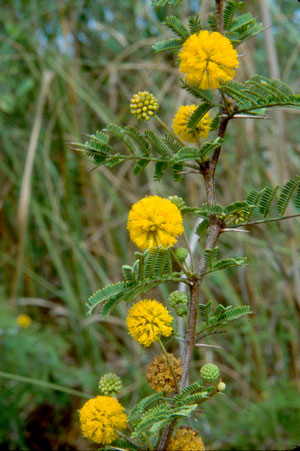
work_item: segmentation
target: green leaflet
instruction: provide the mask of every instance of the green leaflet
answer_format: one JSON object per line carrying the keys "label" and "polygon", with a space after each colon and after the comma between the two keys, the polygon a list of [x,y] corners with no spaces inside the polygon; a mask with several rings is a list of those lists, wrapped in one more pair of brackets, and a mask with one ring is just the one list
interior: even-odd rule
{"label": "green leaflet", "polygon": [[209,15],[207,19],[209,25],[211,30],[213,31],[217,31],[217,23],[216,14],[212,14],[214,15]]}
{"label": "green leaflet", "polygon": [[247,201],[236,201],[234,202],[229,204],[225,207],[224,212],[225,215],[233,214],[241,211],[245,211],[248,212],[250,207],[251,209],[253,206],[254,205],[250,205]]}
{"label": "green leaflet", "polygon": [[118,283],[111,285],[99,290],[91,296],[89,298],[86,303],[87,310],[87,314],[91,314],[92,310],[99,304],[112,298],[121,298],[124,290],[125,286],[124,282],[118,282]]}
{"label": "green leaflet", "polygon": [[138,438],[142,433],[148,429],[150,433],[155,433],[168,423],[171,423],[174,418],[187,417],[197,408],[197,404],[184,405],[176,407],[172,407],[164,403],[161,403],[156,406],[143,413],[141,420],[136,427],[134,432],[132,434],[132,438]]}
{"label": "green leaflet", "polygon": [[228,1],[224,9],[223,17],[224,29],[225,30],[229,30],[231,27],[235,12],[236,12],[239,7],[239,6],[243,4],[244,3],[240,1],[228,0]]}
{"label": "green leaflet", "polygon": [[183,0],[152,0],[152,6],[157,7],[164,7],[169,4],[170,6],[175,7],[179,5]]}
{"label": "green leaflet", "polygon": [[197,33],[202,30],[201,20],[198,14],[194,15],[196,16],[191,16],[188,18],[188,22],[190,33],[193,34]]}
{"label": "green leaflet", "polygon": [[[283,216],[288,206],[292,196],[297,187],[298,187],[300,183],[300,179],[299,176],[297,180],[290,179],[283,187],[277,202],[277,208],[278,212]],[[297,201],[298,203],[298,199],[297,197]]]}
{"label": "green leaflet", "polygon": [[129,413],[128,418],[128,422],[133,425],[134,423],[140,419],[145,410],[149,407],[154,403],[161,400],[163,398],[163,394],[161,393],[156,393],[151,395],[150,395],[143,399],[134,406]]}
{"label": "green leaflet", "polygon": [[180,38],[184,41],[190,36],[190,34],[187,28],[186,28],[181,20],[175,16],[168,16],[165,21],[164,24],[165,25],[174,33]]}
{"label": "green leaflet", "polygon": [[283,106],[300,109],[300,96],[293,93],[290,87],[285,83],[280,80],[272,79],[258,75],[254,75],[252,78],[244,83],[240,83],[235,81],[230,81],[224,84],[221,89],[226,95],[235,100],[239,107],[239,111],[232,113],[232,115],[244,113],[250,113],[254,110],[265,108],[269,108],[277,106]]}
{"label": "green leaflet", "polygon": [[213,301],[209,301],[205,304],[199,304],[198,308],[199,312],[199,316],[202,321],[207,322],[212,314],[213,306]]}
{"label": "green leaflet", "polygon": [[226,29],[224,25],[224,27],[227,31],[225,35],[227,38],[231,40],[234,44],[238,45],[241,43],[254,36],[263,30],[263,26],[261,23],[257,23],[256,19],[252,17],[252,13],[248,12],[237,17],[234,20],[233,17],[235,11],[239,5],[235,6],[233,2],[229,2],[228,7],[224,9],[224,15],[226,13]]}
{"label": "green leaflet", "polygon": [[199,88],[196,86],[191,85],[185,81],[182,81],[182,83],[181,87],[187,91],[187,92],[195,97],[200,99],[204,102],[208,104],[210,104],[214,106],[218,106],[217,102],[216,104],[215,98],[213,94],[213,91],[208,89],[204,90]]}
{"label": "green leaflet", "polygon": [[205,249],[203,255],[204,260],[208,268],[213,269],[219,250],[218,246],[217,246],[213,249]]}
{"label": "green leaflet", "polygon": [[202,235],[207,229],[209,225],[209,223],[208,219],[202,219],[202,220],[198,226],[195,232],[200,238]]}
{"label": "green leaflet", "polygon": [[183,40],[178,38],[172,38],[174,39],[163,40],[165,41],[160,41],[153,45],[152,48],[155,53],[160,53],[165,51],[176,50],[181,48],[183,43]]}
{"label": "green leaflet", "polygon": [[201,207],[200,208],[194,207],[185,207],[181,210],[183,214],[189,213],[196,216],[204,218],[206,218],[210,215],[216,215],[221,214],[223,213],[223,209],[224,208],[217,204],[215,204],[203,203]]}
{"label": "green leaflet", "polygon": [[276,186],[274,190],[268,187],[266,187],[262,190],[259,202],[259,209],[260,213],[264,215],[265,218],[268,215],[270,208],[275,196],[279,189],[279,186]]}
{"label": "green leaflet", "polygon": [[200,328],[200,331],[198,335],[198,339],[211,335],[220,331],[223,332],[225,331],[227,326],[233,321],[238,319],[251,313],[250,309],[251,308],[247,305],[236,307],[228,306],[226,307],[220,304],[214,309],[212,307],[212,301],[208,301],[210,302],[206,304],[200,304],[198,308],[199,308],[200,317],[203,321]]}
{"label": "green leaflet", "polygon": [[231,266],[240,266],[245,265],[247,261],[247,257],[239,258],[235,258],[231,257],[223,259],[216,261],[219,249],[217,245],[214,249],[205,249],[204,254],[203,252],[203,257],[207,267],[206,273],[208,273],[220,270],[225,269]]}
{"label": "green leaflet", "polygon": [[192,114],[187,123],[187,127],[192,130],[196,129],[196,127],[198,123],[207,112],[212,108],[212,104],[210,103],[202,103],[202,104],[198,106],[194,112]]}
{"label": "green leaflet", "polygon": [[132,301],[138,296],[150,290],[163,283],[171,281],[180,281],[181,272],[174,272],[171,252],[171,248],[158,248],[152,251],[147,250],[142,253],[136,251],[134,266],[123,265],[121,270],[125,281],[107,286],[93,294],[88,300],[86,304],[89,315],[97,305],[102,304],[101,316],[105,318],[109,315],[114,307],[123,300],[126,302]]}
{"label": "green leaflet", "polygon": [[169,151],[166,145],[164,140],[157,135],[152,131],[146,130],[145,135],[152,145],[155,150],[163,159],[168,160],[170,159]]}
{"label": "green leaflet", "polygon": [[298,185],[295,196],[294,200],[294,204],[297,209],[300,209],[300,185]]}

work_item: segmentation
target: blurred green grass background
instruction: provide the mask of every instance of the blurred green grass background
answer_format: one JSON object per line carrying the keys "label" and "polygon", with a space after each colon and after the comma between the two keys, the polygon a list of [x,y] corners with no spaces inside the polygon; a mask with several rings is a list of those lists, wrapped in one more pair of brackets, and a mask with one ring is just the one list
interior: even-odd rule
{"label": "blurred green grass background", "polygon": [[[70,142],[79,141],[111,121],[121,124],[137,124],[127,109],[133,92],[147,89],[155,94],[161,104],[160,115],[169,125],[179,105],[190,100],[187,94],[181,91],[175,54],[153,55],[151,47],[166,32],[161,22],[174,10],[167,8],[154,10],[146,0],[48,0],[7,0],[2,3],[0,22],[0,109],[1,237],[0,372],[11,373],[12,377],[0,377],[0,449],[87,449],[87,442],[81,438],[77,412],[88,393],[96,395],[98,378],[106,372],[113,371],[122,376],[124,388],[119,400],[129,407],[151,390],[145,382],[145,367],[159,349],[144,350],[130,340],[124,322],[127,307],[122,305],[105,321],[96,314],[86,318],[84,303],[90,294],[106,284],[121,279],[120,266],[133,259],[134,246],[129,242],[126,221],[130,205],[146,194],[179,195],[195,206],[205,201],[204,187],[199,177],[190,174],[181,185],[169,180],[153,182],[150,168],[139,179],[132,175],[130,163],[109,171],[106,167],[92,171],[93,163],[70,149]],[[228,335],[217,336],[206,341],[223,349],[196,351],[192,372],[195,378],[203,362],[211,360],[218,363],[227,386],[226,393],[206,405],[198,427],[208,449],[291,449],[299,444],[300,416],[300,276],[299,259],[300,223],[294,221],[251,228],[251,233],[223,236],[220,241],[221,256],[248,255],[249,267],[219,272],[208,277],[203,286],[204,299],[234,305],[249,303],[255,315],[251,320],[236,323]],[[299,111],[281,110],[270,115],[270,121],[233,121],[218,170],[218,201],[223,204],[243,199],[250,190],[283,183],[300,172]],[[238,78],[244,80],[256,72],[272,77],[280,77],[299,92],[300,86],[299,30],[300,10],[297,0],[248,0],[244,5],[268,27],[267,31],[240,48],[241,60]],[[183,17],[198,12],[204,19],[213,11],[214,0],[188,0],[175,11]],[[18,327],[17,316],[22,313],[29,314],[34,322],[26,330]],[[154,294],[165,301],[168,293],[165,288]],[[193,224],[188,222],[185,227],[190,235]],[[174,342],[169,347],[179,355]],[[152,128],[160,131],[156,123],[151,123]],[[68,388],[82,393],[69,393]]]}

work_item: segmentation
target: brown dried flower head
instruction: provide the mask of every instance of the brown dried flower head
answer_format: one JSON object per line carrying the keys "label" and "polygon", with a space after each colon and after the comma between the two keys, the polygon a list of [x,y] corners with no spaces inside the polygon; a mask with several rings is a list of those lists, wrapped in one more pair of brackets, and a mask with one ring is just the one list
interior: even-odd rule
{"label": "brown dried flower head", "polygon": [[[155,356],[148,366],[146,376],[147,376],[147,380],[152,389],[158,392],[176,392],[176,385],[170,368],[166,358],[164,354],[160,354]],[[172,364],[178,381],[180,381],[182,373],[181,359],[176,357],[172,354],[168,354],[170,360]]]}
{"label": "brown dried flower head", "polygon": [[194,430],[188,427],[182,427],[177,430],[175,436],[171,438],[166,451],[205,451],[205,447],[201,438]]}

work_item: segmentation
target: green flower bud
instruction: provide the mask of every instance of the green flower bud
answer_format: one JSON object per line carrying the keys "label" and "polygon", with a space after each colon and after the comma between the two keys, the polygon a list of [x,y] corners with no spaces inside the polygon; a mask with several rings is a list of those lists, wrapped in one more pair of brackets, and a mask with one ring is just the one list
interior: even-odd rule
{"label": "green flower bud", "polygon": [[184,201],[181,197],[175,196],[169,196],[168,199],[177,206],[179,210],[183,209],[186,205]]}
{"label": "green flower bud", "polygon": [[171,306],[175,309],[180,305],[187,305],[188,301],[188,299],[185,293],[178,291],[173,291],[173,292],[169,294],[169,298],[168,299]]}
{"label": "green flower bud", "polygon": [[226,388],[226,384],[223,382],[221,380],[217,386],[218,391],[224,391]]}
{"label": "green flower bud", "polygon": [[182,262],[185,260],[188,255],[188,252],[186,248],[181,247],[177,249],[176,249],[175,253],[178,259]]}
{"label": "green flower bud", "polygon": [[139,91],[138,93],[133,95],[133,97],[130,101],[130,112],[135,115],[138,119],[149,120],[152,115],[158,110],[159,106],[158,102],[154,95],[146,91],[143,92]]}
{"label": "green flower bud", "polygon": [[200,374],[201,378],[205,381],[213,381],[219,378],[220,373],[219,369],[215,364],[209,363],[202,366],[202,368],[200,370]]}
{"label": "green flower bud", "polygon": [[121,391],[122,387],[122,383],[121,380],[116,374],[112,373],[108,373],[106,374],[100,378],[98,386],[102,394],[106,396],[114,396]]}
{"label": "green flower bud", "polygon": [[187,315],[188,313],[188,309],[187,305],[180,304],[175,310],[178,316],[182,317]]}

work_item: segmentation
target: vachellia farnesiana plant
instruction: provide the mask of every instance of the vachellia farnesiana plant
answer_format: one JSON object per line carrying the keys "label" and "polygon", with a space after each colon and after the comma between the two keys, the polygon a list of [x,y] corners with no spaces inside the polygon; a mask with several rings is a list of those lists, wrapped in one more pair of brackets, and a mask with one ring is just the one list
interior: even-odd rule
{"label": "vachellia farnesiana plant", "polygon": [[[133,173],[138,176],[148,164],[154,163],[154,180],[159,181],[169,169],[174,179],[180,183],[189,172],[198,173],[204,180],[206,191],[206,202],[199,206],[190,206],[175,195],[167,199],[157,196],[147,196],[133,205],[129,213],[127,228],[132,242],[138,247],[133,264],[122,266],[123,280],[100,289],[87,300],[88,314],[101,303],[101,316],[105,318],[120,301],[130,304],[126,321],[130,336],[145,348],[158,341],[162,352],[149,363],[146,373],[147,380],[154,393],[139,401],[128,413],[115,397],[123,385],[117,375],[110,373],[102,376],[99,383],[100,395],[87,401],[80,410],[80,420],[83,435],[107,449],[192,450],[204,450],[204,445],[199,433],[190,427],[190,419],[202,415],[201,404],[225,390],[217,365],[208,362],[201,368],[198,380],[190,381],[189,370],[194,350],[201,340],[210,335],[225,331],[232,321],[250,313],[249,305],[237,307],[199,303],[201,284],[207,274],[234,266],[246,265],[246,258],[225,258],[218,260],[217,240],[222,233],[241,231],[248,226],[295,217],[300,214],[285,215],[286,210],[292,198],[296,208],[300,209],[300,177],[290,180],[282,187],[266,187],[259,191],[251,191],[245,200],[237,200],[223,207],[216,201],[215,174],[227,128],[233,119],[264,119],[266,110],[273,107],[300,108],[300,95],[295,95],[288,85],[279,80],[256,75],[244,82],[233,81],[239,62],[238,45],[261,32],[263,28],[249,12],[242,13],[238,10],[244,2],[215,0],[215,15],[209,16],[206,30],[198,16],[188,18],[185,24],[175,15],[167,17],[165,24],[177,37],[156,43],[153,48],[155,52],[178,50],[179,69],[183,76],[182,88],[195,97],[195,104],[179,106],[170,128],[156,115],[159,105],[154,95],[146,91],[133,94],[130,105],[130,112],[137,117],[142,128],[150,118],[156,119],[164,129],[164,136],[160,136],[149,129],[142,131],[130,126],[107,125],[103,131],[98,131],[84,144],[76,144],[77,148],[93,158],[97,166],[104,165],[111,168],[129,160],[134,162]],[[183,220],[188,214],[200,218],[196,232],[200,239],[206,240],[205,249],[199,261],[195,259],[184,231]],[[145,294],[157,286],[174,282],[186,284],[189,289],[189,297],[181,291],[170,292],[168,303],[174,311],[173,318],[162,299],[148,299]],[[181,339],[174,328],[176,316],[185,318],[184,349],[181,359],[168,352],[163,342],[164,338]],[[178,0],[155,0],[153,6],[178,5]],[[176,247],[177,238],[182,235],[187,247]],[[121,151],[116,151],[114,144],[122,142]],[[277,214],[269,216],[277,207]]]}

